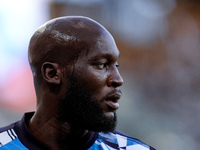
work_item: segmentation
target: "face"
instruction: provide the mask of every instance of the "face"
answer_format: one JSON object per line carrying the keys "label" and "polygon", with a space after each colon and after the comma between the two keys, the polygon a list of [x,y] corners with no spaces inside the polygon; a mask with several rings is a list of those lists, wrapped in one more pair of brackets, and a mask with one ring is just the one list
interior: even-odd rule
{"label": "face", "polygon": [[118,68],[118,64],[119,52],[117,48],[113,39],[110,34],[106,34],[106,36],[102,36],[97,39],[99,40],[89,41],[93,44],[89,44],[90,48],[88,51],[81,52],[73,68],[73,72],[69,78],[69,83],[66,95],[60,104],[61,116],[63,121],[67,120],[73,124],[73,126],[80,125],[85,129],[97,131],[102,131],[106,132],[110,131],[114,129],[116,125],[116,111],[119,107],[118,101],[121,95],[121,92],[119,88],[123,83],[123,80],[119,73]]}

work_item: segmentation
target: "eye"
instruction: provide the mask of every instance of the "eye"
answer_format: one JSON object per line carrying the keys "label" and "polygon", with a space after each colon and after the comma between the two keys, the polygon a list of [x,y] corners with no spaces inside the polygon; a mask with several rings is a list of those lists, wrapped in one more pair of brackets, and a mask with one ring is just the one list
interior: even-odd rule
{"label": "eye", "polygon": [[98,62],[100,63],[96,63],[96,65],[98,69],[102,69],[107,68],[108,64],[109,63],[103,62]]}
{"label": "eye", "polygon": [[117,63],[116,66],[118,68],[121,66]]}

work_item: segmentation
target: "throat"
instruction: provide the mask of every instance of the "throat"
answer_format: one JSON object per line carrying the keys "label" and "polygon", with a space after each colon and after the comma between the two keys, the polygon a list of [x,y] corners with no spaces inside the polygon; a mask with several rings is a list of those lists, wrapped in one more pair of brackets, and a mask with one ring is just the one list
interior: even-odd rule
{"label": "throat", "polygon": [[79,129],[74,129],[68,124],[70,123],[64,123],[58,122],[55,118],[51,118],[51,119],[45,122],[37,121],[33,119],[31,119],[28,123],[27,121],[27,125],[30,131],[36,139],[40,140],[39,141],[47,146],[52,149],[58,150],[69,149],[73,149],[74,145],[76,145],[78,146],[77,142],[80,141],[81,143],[82,138],[84,138],[88,132],[87,130]]}

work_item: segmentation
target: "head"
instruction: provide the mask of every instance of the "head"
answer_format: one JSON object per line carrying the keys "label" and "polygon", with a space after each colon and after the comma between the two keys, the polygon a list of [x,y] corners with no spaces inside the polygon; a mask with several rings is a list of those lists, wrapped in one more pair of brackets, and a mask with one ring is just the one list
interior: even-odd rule
{"label": "head", "polygon": [[46,23],[36,31],[30,41],[29,48],[29,61],[33,74],[38,106],[42,106],[48,111],[48,106],[43,106],[48,102],[52,109],[49,111],[54,111],[59,121],[64,123],[68,123],[75,128],[80,128],[97,131],[104,131],[106,132],[114,129],[116,124],[116,111],[118,108],[118,101],[121,95],[119,87],[124,83],[118,71],[118,64],[119,52],[112,36],[103,26],[90,18],[76,16],[78,17],[63,17],[54,19]]}

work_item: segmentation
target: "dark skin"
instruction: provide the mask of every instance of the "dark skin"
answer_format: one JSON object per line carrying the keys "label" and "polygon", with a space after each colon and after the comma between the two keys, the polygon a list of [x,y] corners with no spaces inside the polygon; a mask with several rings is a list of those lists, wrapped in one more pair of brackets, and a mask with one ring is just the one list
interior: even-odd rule
{"label": "dark skin", "polygon": [[69,83],[69,76],[73,76],[76,77],[78,83],[84,87],[99,104],[105,117],[112,120],[114,118],[115,112],[118,108],[118,101],[121,95],[119,88],[123,83],[123,80],[118,71],[118,63],[119,53],[114,40],[110,33],[106,29],[96,22],[85,17],[62,17],[49,22],[37,30],[30,41],[29,50],[29,60],[33,75],[37,99],[37,108],[35,114],[28,123],[28,127],[30,131],[38,140],[54,150],[73,149],[73,141],[82,138],[87,134],[89,129],[77,126],[73,128],[72,124],[67,120],[61,122],[59,119],[59,106],[61,99],[65,99]]}

